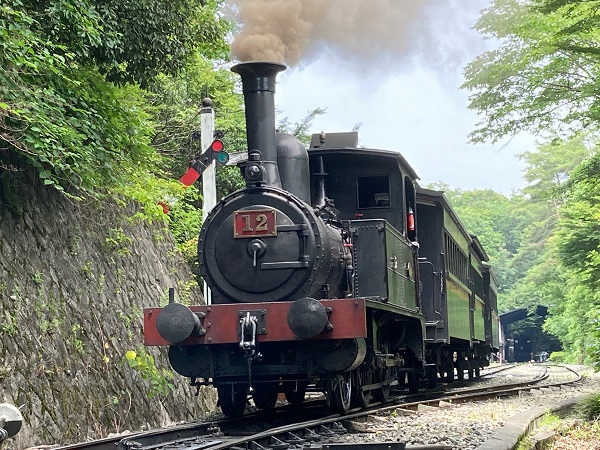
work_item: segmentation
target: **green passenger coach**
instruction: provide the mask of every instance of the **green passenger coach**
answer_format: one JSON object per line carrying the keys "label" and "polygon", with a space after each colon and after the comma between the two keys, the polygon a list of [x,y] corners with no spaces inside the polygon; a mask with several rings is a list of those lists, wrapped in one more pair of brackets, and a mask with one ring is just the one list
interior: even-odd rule
{"label": "green passenger coach", "polygon": [[417,191],[417,219],[419,231],[419,262],[422,283],[421,301],[426,320],[427,363],[436,365],[440,374],[448,379],[452,379],[456,369],[458,379],[463,379],[465,371],[472,377],[479,376],[480,368],[488,364],[487,355],[498,346],[497,328],[492,325],[492,295],[496,286],[489,287],[493,276],[487,264],[488,257],[476,236],[469,234],[442,192],[420,188]]}

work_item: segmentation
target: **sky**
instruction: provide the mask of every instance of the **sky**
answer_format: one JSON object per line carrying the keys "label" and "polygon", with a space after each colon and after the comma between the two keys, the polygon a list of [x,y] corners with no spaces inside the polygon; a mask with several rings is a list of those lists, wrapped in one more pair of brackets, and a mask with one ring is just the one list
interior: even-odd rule
{"label": "sky", "polygon": [[418,20],[413,23],[409,48],[400,55],[376,54],[359,58],[341,54],[325,46],[313,46],[310,57],[279,75],[276,97],[279,118],[286,117],[292,122],[300,121],[315,107],[327,108],[326,114],[313,120],[311,132],[349,131],[357,124],[362,124],[359,130],[359,141],[362,146],[400,151],[419,175],[421,186],[438,181],[462,190],[491,189],[506,195],[525,186],[522,177],[523,164],[515,155],[534,148],[534,137],[524,135],[506,139],[496,144],[468,144],[468,136],[479,120],[478,116],[468,109],[468,92],[460,89],[463,80],[463,67],[477,56],[499,44],[485,39],[472,29],[482,9],[489,5],[489,0],[431,0]]}

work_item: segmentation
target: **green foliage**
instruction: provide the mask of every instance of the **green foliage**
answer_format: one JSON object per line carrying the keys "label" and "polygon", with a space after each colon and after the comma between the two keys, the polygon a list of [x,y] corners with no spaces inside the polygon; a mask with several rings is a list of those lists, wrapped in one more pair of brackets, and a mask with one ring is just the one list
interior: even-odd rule
{"label": "green foliage", "polygon": [[175,74],[184,67],[188,59],[198,51],[210,57],[227,57],[227,45],[224,39],[230,28],[229,23],[216,14],[220,1],[210,0],[199,2],[188,0],[55,0],[41,3],[35,0],[11,0],[16,9],[21,9],[34,18],[44,18],[35,21],[34,32],[71,51],[78,62],[86,65],[91,64],[99,67],[109,80],[117,83],[134,82],[144,87],[150,84],[159,73]]}
{"label": "green foliage", "polygon": [[194,274],[198,283],[200,283],[200,277],[197,256],[197,245],[200,226],[202,222],[202,210],[197,207],[200,198],[200,194],[195,186],[191,186],[185,192],[184,196],[174,204],[168,215],[169,227],[176,241],[178,250],[184,258]]}
{"label": "green foliage", "polygon": [[[130,200],[142,196],[130,186],[155,178],[159,168],[170,165],[151,145],[161,126],[156,124],[157,111],[151,107],[147,93],[139,88],[153,82],[159,73],[175,74],[188,64],[188,60],[199,52],[214,57],[226,55],[224,39],[229,25],[216,14],[219,1],[207,0],[202,5],[188,0],[119,1],[57,0],[42,3],[32,0],[8,0],[0,6],[0,141],[0,166],[13,171],[33,166],[43,183],[77,197],[88,195],[97,196],[109,192],[126,195]],[[16,207],[6,175],[2,174],[2,198]],[[117,86],[111,82],[137,81],[138,85]]]}
{"label": "green foliage", "polygon": [[552,352],[548,360],[554,363],[565,363],[570,362],[568,353],[563,351],[555,351],[557,352]]}
{"label": "green foliage", "polygon": [[566,267],[575,270],[590,288],[596,290],[600,285],[600,154],[596,154],[585,161],[578,168],[574,174],[569,193],[569,200],[563,214],[561,222],[561,228],[558,234],[559,242],[559,253]]}
{"label": "green foliage", "polygon": [[600,281],[600,263],[597,252],[600,248],[600,182],[597,167],[599,157],[597,153],[583,161],[573,172],[564,195],[564,204],[560,210],[560,215],[552,243],[558,261],[557,268],[563,279],[563,296],[554,296],[554,307],[550,309],[553,314],[548,320],[545,328],[560,337],[566,350],[579,362],[589,359],[596,364],[600,364],[600,295],[598,289]]}
{"label": "green foliage", "polygon": [[169,158],[170,165],[165,168],[173,176],[178,178],[188,167],[189,160],[203,152],[200,146],[200,111],[202,99],[210,96],[215,114],[215,128],[225,133],[223,140],[227,150],[231,152],[245,150],[246,146],[245,135],[245,119],[243,113],[243,97],[235,93],[234,88],[237,81],[236,76],[228,68],[215,66],[210,60],[197,56],[190,61],[179,76],[160,75],[152,87],[152,101],[156,106],[156,118],[157,124],[156,133],[152,140],[152,145]]}
{"label": "green foliage", "polygon": [[578,403],[575,409],[577,413],[583,417],[588,420],[594,421],[598,421],[600,418],[600,394],[594,394],[585,398],[585,399]]}
{"label": "green foliage", "polygon": [[217,198],[221,198],[233,192],[245,187],[245,181],[240,172],[239,168],[236,166],[218,166],[216,172]]}
{"label": "green foliage", "polygon": [[3,143],[0,147],[0,158],[5,165],[20,165],[24,163],[35,167],[44,184],[73,192],[93,192],[96,186],[110,186],[123,181],[120,177],[146,160],[157,160],[147,142],[152,130],[148,115],[143,109],[144,93],[133,87],[117,88],[104,80],[92,69],[78,66],[73,59],[73,55],[33,34],[32,29],[36,22],[30,17],[4,4],[0,10],[0,34],[5,33],[0,41],[4,51],[0,56],[0,100],[0,133]]}
{"label": "green foliage", "polygon": [[297,138],[307,147],[309,146],[312,135],[311,127],[314,119],[319,116],[326,114],[326,108],[317,107],[315,109],[308,111],[306,116],[299,121],[294,123],[290,122],[287,116],[279,120],[277,125],[278,131],[287,133]]}
{"label": "green foliage", "polygon": [[85,346],[82,338],[84,331],[81,325],[73,325],[71,328],[71,334],[70,339],[74,349],[79,353],[85,353]]}
{"label": "green foliage", "polygon": [[106,71],[109,79],[118,82],[137,82],[144,86],[148,85],[159,73],[175,74],[185,66],[187,60],[198,50],[213,57],[217,56],[226,57],[227,48],[224,38],[229,28],[227,22],[216,17],[217,1],[198,2],[193,0],[96,0],[99,9],[102,13],[104,29],[108,35],[115,37],[114,41],[109,40],[94,49],[94,58],[101,68]]}
{"label": "green foliage", "polygon": [[470,136],[473,141],[497,140],[505,136],[515,134],[522,130],[543,133],[549,130],[569,133],[587,126],[597,127],[600,116],[599,86],[600,64],[600,34],[596,25],[599,1],[513,0],[495,0],[478,21],[475,28],[488,37],[499,39],[502,44],[499,49],[489,51],[478,57],[466,67],[464,88],[471,92],[470,107],[484,116],[478,127]]}
{"label": "green foliage", "polygon": [[108,235],[105,239],[105,247],[110,250],[115,251],[118,255],[122,256],[126,256],[130,255],[130,251],[129,247],[132,242],[132,238],[125,234],[122,228],[113,228],[108,231]]}
{"label": "green foliage", "polygon": [[148,389],[147,397],[152,398],[159,395],[166,395],[174,389],[173,381],[174,376],[169,370],[157,368],[154,357],[142,349],[137,352],[132,350],[127,351],[122,362],[137,373],[147,385]]}

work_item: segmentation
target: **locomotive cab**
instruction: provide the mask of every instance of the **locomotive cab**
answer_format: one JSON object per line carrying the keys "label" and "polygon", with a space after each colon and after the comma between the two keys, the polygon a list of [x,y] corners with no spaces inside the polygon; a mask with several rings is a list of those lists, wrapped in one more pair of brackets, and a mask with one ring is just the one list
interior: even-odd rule
{"label": "locomotive cab", "polygon": [[[309,153],[311,173],[311,197],[313,206],[327,204],[334,208],[338,220],[346,224],[350,233],[353,252],[353,264],[352,292],[355,297],[366,298],[374,305],[370,312],[368,341],[372,343],[375,353],[396,353],[401,362],[396,364],[396,370],[401,384],[407,381],[412,390],[417,390],[419,377],[424,372],[424,317],[420,308],[417,231],[415,225],[416,185],[417,175],[399,152],[376,149],[358,148],[357,132],[313,135]],[[390,313],[391,308],[401,308],[401,318]]]}
{"label": "locomotive cab", "polygon": [[399,152],[387,150],[358,148],[358,132],[351,133],[323,133],[313,135],[309,151],[311,174],[311,197],[313,206],[322,203],[323,196],[333,200],[340,220],[375,219],[384,219],[404,236],[408,240],[415,241],[417,237],[414,220],[411,225],[410,215],[415,213],[417,175]]}

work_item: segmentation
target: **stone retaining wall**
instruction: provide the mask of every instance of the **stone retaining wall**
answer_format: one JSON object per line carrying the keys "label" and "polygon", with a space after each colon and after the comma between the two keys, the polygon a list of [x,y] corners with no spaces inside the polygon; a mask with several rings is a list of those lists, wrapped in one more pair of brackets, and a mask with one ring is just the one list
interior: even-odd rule
{"label": "stone retaining wall", "polygon": [[[201,303],[201,295],[188,269],[176,251],[172,238],[163,225],[131,222],[135,208],[74,202],[34,180],[27,180],[19,184],[11,205],[0,203],[0,401],[7,401],[20,406],[26,422],[20,434],[8,444],[9,448],[25,448],[31,445],[78,442],[110,433],[156,426],[198,416],[214,406],[214,396],[210,390],[198,399],[180,376],[163,376],[166,359],[165,350],[145,352],[142,340],[142,307],[166,304],[168,287],[176,287],[181,299],[191,303]],[[132,359],[132,368],[125,358],[127,351]],[[153,357],[161,367],[155,367]]]}

